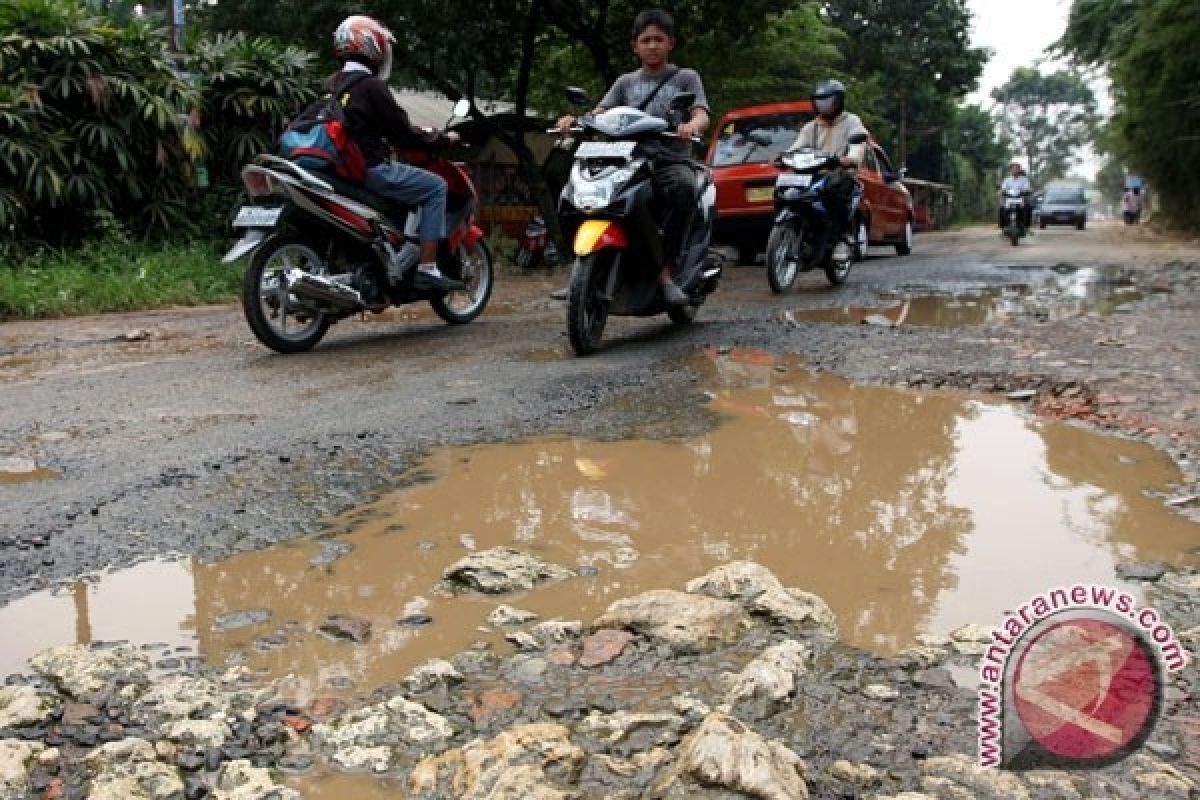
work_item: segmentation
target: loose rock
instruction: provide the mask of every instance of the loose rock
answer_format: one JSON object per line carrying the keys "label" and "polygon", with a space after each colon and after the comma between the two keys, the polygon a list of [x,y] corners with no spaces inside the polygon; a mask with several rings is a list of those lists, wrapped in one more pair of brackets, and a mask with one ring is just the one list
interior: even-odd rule
{"label": "loose rock", "polygon": [[548,563],[534,556],[507,547],[499,547],[473,553],[453,564],[444,573],[444,578],[452,584],[471,590],[487,594],[502,594],[533,589],[539,583],[562,580],[572,576],[573,572],[563,567]]}
{"label": "loose rock", "polygon": [[615,628],[626,629],[666,643],[675,653],[689,653],[702,652],[737,640],[753,624],[740,606],[729,601],[697,596],[671,590],[655,590],[614,602],[593,625],[598,628]]}

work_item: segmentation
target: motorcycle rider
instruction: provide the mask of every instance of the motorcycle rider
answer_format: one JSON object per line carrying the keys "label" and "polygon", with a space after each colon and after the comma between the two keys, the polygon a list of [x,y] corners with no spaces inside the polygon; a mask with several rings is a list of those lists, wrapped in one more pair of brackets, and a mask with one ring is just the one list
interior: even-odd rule
{"label": "motorcycle rider", "polygon": [[[414,280],[415,289],[449,291],[462,288],[463,284],[443,276],[437,266],[438,242],[445,237],[447,185],[443,178],[420,168],[393,160],[391,150],[395,145],[428,149],[455,143],[460,139],[455,132],[440,133],[412,126],[408,114],[397,103],[386,82],[391,70],[393,34],[375,19],[361,15],[346,17],[334,33],[334,52],[342,67],[326,83],[331,91],[354,72],[367,72],[371,75],[350,87],[344,107],[349,133],[362,151],[367,167],[365,189],[400,205],[419,206],[421,210],[419,263]],[[395,264],[389,266],[389,276],[393,282],[401,278]],[[404,217],[393,218],[399,227],[404,227]]]}
{"label": "motorcycle rider", "polygon": [[[1012,192],[1020,193],[1024,201],[1023,220],[1025,228],[1030,229],[1032,222],[1032,185],[1019,162],[1013,162],[1010,166],[1010,173],[1003,181],[1000,188],[1002,195]],[[1004,209],[1002,205],[999,211],[999,225],[1003,229],[1006,223]]]}
{"label": "motorcycle rider", "polygon": [[[695,98],[684,119],[674,130],[681,140],[669,144],[661,143],[652,151],[653,167],[652,183],[656,212],[663,227],[663,264],[659,279],[665,303],[676,306],[686,305],[690,299],[674,282],[674,275],[698,200],[696,176],[689,157],[690,138],[702,136],[710,124],[709,109],[701,78],[695,70],[671,65],[669,56],[676,43],[675,21],[666,11],[642,10],[636,17],[632,27],[631,46],[641,63],[640,69],[619,76],[592,113],[597,114],[619,106],[641,107],[646,113],[673,123],[672,100],[678,94],[691,92]],[[558,121],[559,129],[566,131],[575,124],[575,117],[565,116]]]}
{"label": "motorcycle rider", "polygon": [[837,237],[834,255],[835,260],[843,260],[847,257],[846,249],[850,246],[845,240],[856,171],[866,157],[866,143],[850,144],[849,140],[853,135],[869,133],[860,118],[845,109],[846,90],[843,83],[835,79],[828,79],[817,83],[811,99],[818,115],[803,127],[789,150],[805,147],[839,155],[840,168],[831,171],[826,183],[825,196],[832,220],[831,235]]}

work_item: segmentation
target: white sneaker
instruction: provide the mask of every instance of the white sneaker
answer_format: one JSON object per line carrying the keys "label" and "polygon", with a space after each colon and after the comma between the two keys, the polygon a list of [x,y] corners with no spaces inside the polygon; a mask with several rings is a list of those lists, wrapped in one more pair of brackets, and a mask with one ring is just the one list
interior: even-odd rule
{"label": "white sneaker", "polygon": [[848,262],[852,256],[852,252],[848,243],[841,239],[835,246],[833,252],[832,257],[835,262],[842,263]]}

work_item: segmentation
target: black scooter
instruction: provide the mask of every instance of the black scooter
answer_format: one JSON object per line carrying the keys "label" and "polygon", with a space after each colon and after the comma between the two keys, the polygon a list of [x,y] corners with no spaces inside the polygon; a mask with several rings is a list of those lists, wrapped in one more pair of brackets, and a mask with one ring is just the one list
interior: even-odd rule
{"label": "black scooter", "polygon": [[[665,312],[675,324],[689,324],[708,295],[717,288],[723,261],[709,249],[716,212],[716,191],[708,168],[693,161],[698,201],[684,245],[675,282],[689,298],[688,305],[668,306],[662,298],[659,281],[663,261],[662,234],[652,209],[651,164],[643,145],[665,139],[677,139],[663,120],[631,107],[617,107],[596,115],[585,115],[571,132],[581,137],[571,174],[560,199],[559,214],[564,223],[576,229],[574,240],[575,265],[568,293],[567,325],[570,342],[577,356],[592,353],[598,348],[609,315],[650,317]],[[673,98],[672,107],[678,113],[694,104],[694,94],[682,93]],[[573,103],[587,105],[587,98],[582,89],[570,88],[567,96]]]}

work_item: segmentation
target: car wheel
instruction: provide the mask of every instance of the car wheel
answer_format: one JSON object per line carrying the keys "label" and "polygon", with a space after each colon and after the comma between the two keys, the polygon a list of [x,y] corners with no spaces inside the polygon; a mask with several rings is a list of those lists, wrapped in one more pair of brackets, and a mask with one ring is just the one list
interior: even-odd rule
{"label": "car wheel", "polygon": [[903,240],[895,245],[896,251],[899,256],[906,256],[912,253],[913,241],[913,227],[911,219],[906,221],[903,236]]}

